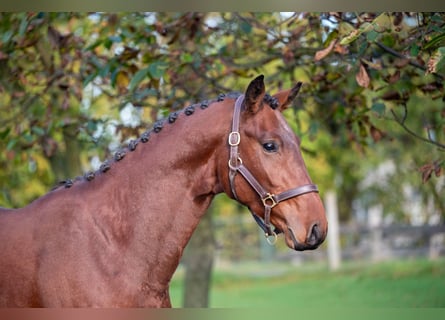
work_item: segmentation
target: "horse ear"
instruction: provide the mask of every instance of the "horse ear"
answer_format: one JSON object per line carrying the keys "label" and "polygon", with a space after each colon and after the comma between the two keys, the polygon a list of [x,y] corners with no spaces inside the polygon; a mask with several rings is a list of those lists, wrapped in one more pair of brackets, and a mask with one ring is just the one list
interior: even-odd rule
{"label": "horse ear", "polygon": [[278,109],[281,111],[287,109],[290,104],[294,99],[297,95],[302,85],[302,82],[297,82],[297,83],[293,88],[289,90],[281,91],[274,95],[274,96],[278,101]]}
{"label": "horse ear", "polygon": [[255,113],[259,111],[262,107],[265,94],[264,76],[260,75],[250,82],[246,90],[245,94],[245,98],[244,102],[245,110],[251,113]]}

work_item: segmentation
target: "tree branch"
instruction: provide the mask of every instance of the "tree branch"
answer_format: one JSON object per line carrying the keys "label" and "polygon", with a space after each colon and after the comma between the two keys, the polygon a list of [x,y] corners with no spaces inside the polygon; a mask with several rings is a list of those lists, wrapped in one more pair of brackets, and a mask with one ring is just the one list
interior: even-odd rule
{"label": "tree branch", "polygon": [[445,144],[440,143],[431,139],[429,139],[422,137],[406,126],[405,121],[407,117],[408,112],[406,104],[403,104],[404,110],[404,114],[402,119],[400,119],[398,115],[393,111],[395,110],[391,110],[391,112],[396,122],[407,132],[411,135],[418,139],[422,141],[433,145],[441,149],[445,150]]}
{"label": "tree branch", "polygon": [[[422,70],[426,72],[427,71],[426,67],[413,60],[408,57],[381,43],[376,41],[375,44],[382,49],[387,52],[394,56],[399,58],[408,60],[410,65],[414,67]],[[444,77],[441,75],[436,73],[432,73],[435,77],[441,80],[444,80]]]}

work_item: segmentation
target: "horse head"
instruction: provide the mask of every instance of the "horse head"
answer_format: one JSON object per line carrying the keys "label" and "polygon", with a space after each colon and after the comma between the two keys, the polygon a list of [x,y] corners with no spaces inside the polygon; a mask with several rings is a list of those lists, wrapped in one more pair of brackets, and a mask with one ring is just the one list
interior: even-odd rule
{"label": "horse head", "polygon": [[[317,248],[324,240],[327,233],[328,225],[323,205],[316,186],[311,181],[301,154],[299,139],[288,125],[282,113],[291,103],[299,91],[301,83],[297,83],[292,89],[279,92],[272,96],[266,95],[263,76],[259,76],[250,83],[244,95],[236,100],[232,129],[228,139],[229,163],[221,161],[220,167],[224,172],[224,190],[230,196],[248,207],[264,230],[267,236],[273,235],[276,239],[276,233],[284,233],[286,243],[290,248],[301,251]],[[275,232],[270,228],[275,226]]]}

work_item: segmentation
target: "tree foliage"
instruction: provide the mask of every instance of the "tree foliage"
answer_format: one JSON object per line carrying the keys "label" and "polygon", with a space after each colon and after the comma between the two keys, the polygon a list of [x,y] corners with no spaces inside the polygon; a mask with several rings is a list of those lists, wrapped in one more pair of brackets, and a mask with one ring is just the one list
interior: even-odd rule
{"label": "tree foliage", "polygon": [[[358,193],[357,184],[380,159],[392,158],[410,176],[420,171],[420,181],[434,183],[429,178],[442,175],[444,163],[443,154],[445,141],[443,80],[445,69],[445,26],[443,13],[331,13],[1,13],[0,18],[0,153],[1,206],[20,206],[46,191],[57,180],[80,174],[90,166],[90,161],[94,156],[105,157],[114,136],[119,142],[137,135],[159,117],[188,103],[213,97],[220,93],[243,89],[250,79],[258,73],[264,73],[270,91],[288,87],[298,80],[305,82],[298,100],[288,115],[294,129],[303,139],[303,147],[309,168],[317,183],[326,188],[339,188],[343,196],[345,213]],[[132,113],[132,121],[125,120],[124,114]]]}

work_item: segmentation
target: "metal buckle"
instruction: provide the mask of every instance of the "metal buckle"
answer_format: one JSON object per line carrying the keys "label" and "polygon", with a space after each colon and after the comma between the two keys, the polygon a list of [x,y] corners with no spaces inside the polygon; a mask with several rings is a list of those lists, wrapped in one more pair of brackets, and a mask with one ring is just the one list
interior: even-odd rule
{"label": "metal buckle", "polygon": [[[236,131],[234,131],[229,134],[228,142],[230,146],[235,147],[233,146],[238,146],[240,142],[240,133]],[[231,142],[233,141],[233,137],[235,137],[235,142]]]}
{"label": "metal buckle", "polygon": [[265,207],[269,207],[272,208],[278,204],[276,200],[275,199],[275,195],[273,194],[267,193],[267,195],[263,198],[261,199]]}
{"label": "metal buckle", "polygon": [[242,164],[242,159],[239,157],[238,157],[235,164],[232,164],[232,159],[229,159],[228,164],[228,165],[231,170],[235,170],[236,171]]}

